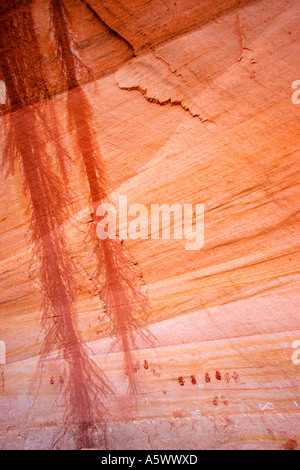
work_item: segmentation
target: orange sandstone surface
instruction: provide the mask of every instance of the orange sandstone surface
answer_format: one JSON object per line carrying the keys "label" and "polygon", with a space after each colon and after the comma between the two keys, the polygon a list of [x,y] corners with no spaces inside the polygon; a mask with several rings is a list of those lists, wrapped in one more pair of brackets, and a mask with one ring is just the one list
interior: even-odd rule
{"label": "orange sandstone surface", "polygon": [[[135,0],[64,0],[65,14],[55,26],[63,31],[63,17],[70,37],[55,35],[55,27],[48,0],[36,0],[30,5],[50,98],[36,105],[44,109],[32,116],[27,106],[1,115],[1,163],[7,153],[7,136],[19,134],[19,149],[13,157],[15,170],[6,175],[7,165],[2,165],[0,193],[0,340],[6,345],[6,356],[0,367],[0,449],[47,449],[55,447],[70,449],[97,445],[94,434],[104,433],[100,448],[117,449],[255,449],[294,450],[300,447],[300,294],[300,212],[300,104],[293,98],[293,83],[300,79],[300,5],[298,0]],[[128,205],[143,204],[150,214],[152,204],[204,204],[204,247],[195,251],[186,250],[186,240],[142,238],[100,242],[95,235],[99,200],[106,200],[118,207],[120,196],[127,196]],[[56,313],[63,322],[50,335],[51,348],[45,347],[44,323],[57,326]],[[58,198],[50,199],[54,186],[63,199],[60,218]],[[92,391],[78,392],[90,378],[95,378]],[[26,163],[27,147],[36,158],[34,165]],[[78,426],[81,436],[64,430]],[[100,406],[100,414],[93,409],[92,396]],[[67,250],[68,263],[58,257]],[[89,402],[76,412],[76,403]],[[9,122],[13,124],[14,134],[9,134]],[[42,139],[33,140],[35,130]],[[54,179],[43,177],[43,173],[54,175]],[[72,272],[72,289],[67,286]],[[45,294],[48,308],[45,315]]]}

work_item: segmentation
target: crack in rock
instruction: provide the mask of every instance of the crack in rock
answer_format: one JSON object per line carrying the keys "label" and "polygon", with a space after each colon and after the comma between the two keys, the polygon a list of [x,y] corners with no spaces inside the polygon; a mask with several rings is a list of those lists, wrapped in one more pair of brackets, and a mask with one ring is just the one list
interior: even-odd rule
{"label": "crack in rock", "polygon": [[198,117],[203,123],[210,120],[207,118],[202,118],[193,103],[192,97],[188,96],[183,89],[183,84],[181,80],[171,69],[169,64],[164,60],[153,52],[151,52],[133,59],[127,63],[116,72],[115,77],[119,88],[127,91],[137,90],[150,102],[162,105],[168,104],[181,106],[184,110],[189,112],[194,117]]}
{"label": "crack in rock", "polygon": [[116,37],[125,43],[131,51],[132,52],[132,56],[135,57],[136,55],[134,48],[130,42],[123,36],[117,31],[114,29],[105,21],[103,19],[90,4],[87,0],[81,0],[84,5],[88,8],[102,25],[107,29],[109,33]]}

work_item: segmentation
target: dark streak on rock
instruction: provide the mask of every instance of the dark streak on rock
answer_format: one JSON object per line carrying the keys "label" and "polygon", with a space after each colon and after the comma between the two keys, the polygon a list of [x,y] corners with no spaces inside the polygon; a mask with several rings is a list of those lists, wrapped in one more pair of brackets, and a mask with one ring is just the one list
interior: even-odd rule
{"label": "dark streak on rock", "polygon": [[89,3],[87,0],[81,0],[84,5],[89,9],[97,19],[108,31],[108,32],[122,41],[131,49],[132,53],[132,57],[136,57],[136,54],[134,48],[130,43],[128,40],[115,30],[103,20],[95,10]]}

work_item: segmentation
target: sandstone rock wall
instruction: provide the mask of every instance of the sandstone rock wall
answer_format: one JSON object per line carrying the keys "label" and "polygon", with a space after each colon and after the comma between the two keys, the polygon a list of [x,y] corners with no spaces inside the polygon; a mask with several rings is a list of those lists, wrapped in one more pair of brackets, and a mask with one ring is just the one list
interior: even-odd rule
{"label": "sandstone rock wall", "polygon": [[[214,1],[126,1],[67,0],[66,4],[73,26],[78,54],[95,75],[93,82],[85,70],[81,70],[82,87],[94,111],[94,131],[106,169],[110,200],[117,204],[119,196],[127,195],[129,204],[205,204],[205,245],[200,251],[187,251],[184,240],[125,240],[124,245],[137,261],[144,281],[150,308],[147,325],[154,338],[152,347],[138,343],[135,367],[139,388],[137,405],[128,398],[128,386],[120,348],[114,342],[100,313],[98,299],[81,279],[93,272],[94,265],[85,246],[84,237],[90,220],[88,190],[77,155],[71,151],[67,166],[71,187],[71,215],[65,226],[71,253],[78,270],[79,292],[76,299],[77,322],[82,340],[88,343],[96,359],[116,388],[116,397],[106,402],[111,414],[108,430],[112,449],[299,449],[300,429],[299,365],[293,344],[300,339],[299,310],[300,107],[292,103],[292,83],[300,78],[298,59],[300,52],[300,6],[298,0]],[[34,402],[29,390],[42,342],[40,325],[41,295],[38,275],[30,246],[30,213],[22,187],[22,176],[17,167],[15,174],[0,180],[0,292],[1,298],[0,339],[7,344],[6,364],[1,366],[0,398],[0,440],[2,448],[50,448],[53,434],[60,423],[63,407],[55,400],[59,390],[59,378],[54,361],[50,361],[37,397]],[[45,0],[37,0],[34,5],[35,17],[53,95],[52,102],[59,120],[59,134],[66,148],[70,143],[66,113],[66,94],[56,66],[55,54],[48,41],[50,26]],[[5,140],[4,130],[1,135],[1,150]]]}

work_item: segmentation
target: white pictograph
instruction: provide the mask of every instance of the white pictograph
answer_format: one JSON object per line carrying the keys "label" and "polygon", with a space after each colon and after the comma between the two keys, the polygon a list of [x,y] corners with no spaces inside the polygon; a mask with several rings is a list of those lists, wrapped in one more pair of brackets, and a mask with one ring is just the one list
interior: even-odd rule
{"label": "white pictograph", "polygon": [[276,409],[275,408],[273,404],[272,403],[268,403],[266,404],[259,404],[260,409],[263,411],[268,410],[266,409],[272,410]]}

